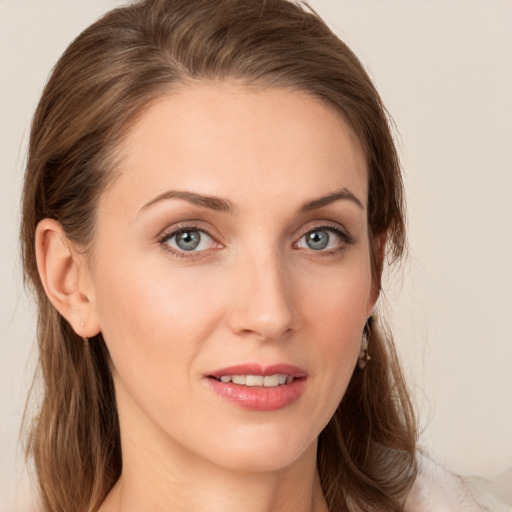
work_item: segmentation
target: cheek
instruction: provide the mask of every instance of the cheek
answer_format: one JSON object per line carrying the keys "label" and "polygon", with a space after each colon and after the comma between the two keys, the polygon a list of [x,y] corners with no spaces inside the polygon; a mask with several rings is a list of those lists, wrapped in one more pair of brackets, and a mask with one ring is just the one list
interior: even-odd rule
{"label": "cheek", "polygon": [[188,411],[190,401],[195,397],[194,392],[197,379],[197,361],[205,342],[216,324],[218,317],[216,302],[208,300],[208,282],[201,279],[194,279],[185,271],[171,272],[165,262],[153,261],[144,265],[140,256],[131,258],[126,255],[126,259],[117,259],[117,265],[97,267],[97,305],[102,332],[112,360],[118,406],[125,420],[134,424],[142,418],[150,418],[151,422],[164,428],[175,424],[175,410]]}
{"label": "cheek", "polygon": [[[330,300],[319,302],[316,317],[316,323],[314,340],[324,361],[324,365],[326,377],[332,387],[343,383],[347,384],[353,370],[360,348],[362,332],[367,318],[365,296],[361,296],[359,302],[355,295],[347,296],[343,291],[337,296],[333,293],[329,294]],[[311,314],[316,313],[312,309]]]}
{"label": "cheek", "polygon": [[187,372],[205,337],[218,315],[214,308],[216,302],[208,300],[208,283],[198,279],[191,280],[186,272],[169,272],[169,266],[148,258],[148,264],[141,264],[141,255],[131,258],[126,253],[123,259],[119,258],[116,265],[99,265],[96,270],[96,303],[102,332],[110,352],[114,366],[122,377],[126,374],[131,379],[139,379],[144,368],[145,380],[164,379],[160,384],[171,384],[171,376]]}
{"label": "cheek", "polygon": [[366,258],[354,258],[354,263],[338,267],[328,272],[324,271],[313,274],[305,274],[301,288],[301,309],[304,313],[308,324],[323,334],[317,338],[330,345],[333,352],[340,350],[347,344],[359,343],[364,326],[373,306],[373,297],[370,264],[364,264]]}
{"label": "cheek", "polygon": [[327,423],[342,399],[354,370],[360,348],[362,332],[372,305],[372,291],[369,265],[341,269],[328,278],[322,279],[317,275],[316,283],[323,285],[314,287],[314,292],[309,294],[308,299],[303,306],[304,318],[310,332],[308,337],[315,348],[316,355],[320,363],[317,374],[313,376],[319,382],[321,398],[312,413],[321,419],[322,426]]}

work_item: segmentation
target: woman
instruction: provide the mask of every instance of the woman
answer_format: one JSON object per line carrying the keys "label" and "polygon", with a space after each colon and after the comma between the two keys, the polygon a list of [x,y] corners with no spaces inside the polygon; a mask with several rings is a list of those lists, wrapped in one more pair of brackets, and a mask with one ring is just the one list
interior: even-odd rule
{"label": "woman", "polygon": [[32,127],[24,192],[22,234],[25,271],[38,296],[40,362],[45,385],[43,402],[29,442],[40,484],[44,511],[231,510],[241,505],[250,510],[426,510],[424,471],[418,471],[415,418],[390,338],[375,310],[383,264],[399,261],[405,247],[404,214],[399,164],[382,102],[358,60],[317,16],[286,1],[152,0],[115,10],[84,31],[61,57],[43,93]]}

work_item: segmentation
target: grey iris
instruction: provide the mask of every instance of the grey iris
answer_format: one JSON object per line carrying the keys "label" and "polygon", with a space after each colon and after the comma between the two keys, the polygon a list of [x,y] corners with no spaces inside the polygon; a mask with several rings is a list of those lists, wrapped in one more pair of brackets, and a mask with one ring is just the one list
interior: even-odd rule
{"label": "grey iris", "polygon": [[329,233],[325,230],[316,230],[318,231],[313,231],[306,235],[306,242],[309,248],[316,250],[320,250],[326,248],[329,242]]}
{"label": "grey iris", "polygon": [[197,231],[186,231],[180,233],[176,235],[176,243],[179,248],[185,251],[190,251],[196,249],[200,242],[200,233]]}

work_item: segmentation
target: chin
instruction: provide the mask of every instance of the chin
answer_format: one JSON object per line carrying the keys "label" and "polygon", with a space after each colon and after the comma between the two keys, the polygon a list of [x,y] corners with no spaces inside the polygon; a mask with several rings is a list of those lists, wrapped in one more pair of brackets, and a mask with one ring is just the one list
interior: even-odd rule
{"label": "chin", "polygon": [[218,465],[227,470],[246,473],[269,472],[275,472],[283,470],[291,466],[299,460],[310,456],[312,460],[316,460],[317,436],[312,440],[290,436],[288,431],[282,435],[277,435],[270,433],[263,433],[249,441],[246,436],[239,438],[234,434],[228,445],[223,447],[220,453],[216,453],[210,460],[216,460]]}

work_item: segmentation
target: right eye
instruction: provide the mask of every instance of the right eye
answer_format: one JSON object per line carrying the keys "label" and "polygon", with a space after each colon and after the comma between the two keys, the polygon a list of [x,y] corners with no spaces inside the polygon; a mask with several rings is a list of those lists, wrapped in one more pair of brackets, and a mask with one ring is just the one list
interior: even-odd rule
{"label": "right eye", "polygon": [[160,243],[167,246],[174,251],[182,253],[188,253],[199,252],[213,248],[215,248],[217,245],[213,238],[204,231],[196,228],[180,228],[180,229],[167,234],[160,240]]}

